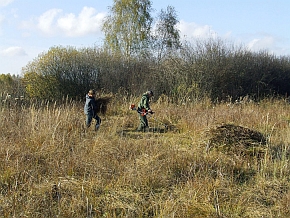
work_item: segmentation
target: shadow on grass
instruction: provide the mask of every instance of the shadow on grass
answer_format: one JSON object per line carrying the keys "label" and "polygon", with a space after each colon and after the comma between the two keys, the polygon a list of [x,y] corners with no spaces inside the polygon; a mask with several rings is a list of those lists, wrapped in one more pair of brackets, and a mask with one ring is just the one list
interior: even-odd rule
{"label": "shadow on grass", "polygon": [[144,131],[138,131],[135,129],[125,129],[118,131],[117,132],[118,135],[122,137],[126,137],[136,139],[141,139],[145,137],[147,137],[154,134],[154,135],[157,134],[161,133],[165,133],[168,131],[164,128],[149,128],[148,130]]}

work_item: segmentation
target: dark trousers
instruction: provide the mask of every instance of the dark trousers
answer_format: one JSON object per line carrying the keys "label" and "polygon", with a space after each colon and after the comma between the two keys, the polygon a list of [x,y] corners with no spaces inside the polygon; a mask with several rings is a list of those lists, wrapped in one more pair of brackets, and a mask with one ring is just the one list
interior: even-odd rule
{"label": "dark trousers", "polygon": [[95,130],[99,130],[98,129],[101,123],[101,118],[97,115],[90,114],[86,114],[86,126],[89,127],[90,127],[93,119],[93,117],[96,121]]}
{"label": "dark trousers", "polygon": [[140,113],[139,116],[140,123],[137,130],[140,131],[145,131],[146,129],[147,127],[148,129],[148,121],[146,115],[144,116],[143,117]]}

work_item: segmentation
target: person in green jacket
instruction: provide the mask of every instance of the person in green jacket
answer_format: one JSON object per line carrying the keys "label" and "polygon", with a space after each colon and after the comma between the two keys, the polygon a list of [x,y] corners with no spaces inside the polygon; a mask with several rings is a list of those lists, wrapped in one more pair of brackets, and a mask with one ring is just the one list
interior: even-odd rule
{"label": "person in green jacket", "polygon": [[139,116],[140,123],[137,129],[137,131],[146,131],[149,129],[148,122],[146,115],[149,113],[153,113],[153,112],[150,107],[149,102],[150,99],[153,95],[153,91],[148,91],[143,94],[141,99],[138,105],[137,111],[139,115]]}

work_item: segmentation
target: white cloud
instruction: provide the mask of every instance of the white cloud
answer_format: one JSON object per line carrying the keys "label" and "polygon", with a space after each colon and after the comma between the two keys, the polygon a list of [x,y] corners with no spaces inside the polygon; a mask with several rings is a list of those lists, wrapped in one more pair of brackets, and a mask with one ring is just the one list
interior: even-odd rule
{"label": "white cloud", "polygon": [[43,33],[48,34],[54,34],[56,31],[55,24],[54,26],[54,21],[58,14],[59,14],[63,11],[59,9],[52,9],[48,11],[47,11],[39,17],[38,22],[38,27]]}
{"label": "white cloud", "polygon": [[[89,7],[84,7],[81,12],[77,15],[71,13],[67,14],[63,14],[63,11],[60,9],[52,9],[47,11],[38,18],[37,25],[38,29],[43,33],[49,36],[53,36],[62,35],[71,37],[75,37],[87,35],[93,33],[100,33],[101,29],[102,21],[105,16],[105,13],[96,13],[96,9]],[[30,23],[26,23],[26,28],[28,25]]]}
{"label": "white cloud", "polygon": [[271,47],[273,47],[275,43],[275,39],[274,38],[270,36],[265,36],[267,37],[260,38],[256,38],[252,40],[248,43],[247,47],[252,50],[259,50]]}
{"label": "white cloud", "polygon": [[15,0],[0,0],[0,7],[2,7],[6,6],[14,1]]}
{"label": "white cloud", "polygon": [[84,7],[80,14],[79,14],[77,18],[75,15],[71,14],[68,15],[59,19],[58,22],[58,27],[63,30],[64,30],[67,35],[72,36],[80,36],[85,35],[91,33],[99,32],[101,29],[102,21],[105,15],[103,14],[96,14],[96,12],[94,8],[92,8]]}
{"label": "white cloud", "polygon": [[273,53],[277,55],[289,55],[290,48],[289,46],[285,46],[286,43],[286,45],[288,44],[286,39],[282,38],[277,38],[271,35],[263,35],[261,36],[255,37],[255,38],[248,41],[248,43],[246,43],[246,47],[250,50],[254,51],[258,51],[265,50],[271,53]]}
{"label": "white cloud", "polygon": [[10,57],[21,56],[25,56],[27,55],[24,49],[20,47],[14,46],[15,47],[10,47],[6,49],[0,51],[0,55],[3,56]]}
{"label": "white cloud", "polygon": [[188,23],[182,20],[181,20],[177,27],[180,31],[180,35],[181,37],[190,38],[204,38],[215,37],[216,35],[216,34],[211,28],[209,25],[200,26],[193,22]]}
{"label": "white cloud", "polygon": [[246,48],[252,51],[258,51],[265,50],[272,53],[279,55],[285,55],[289,54],[290,47],[285,47],[285,41],[289,41],[284,38],[278,38],[272,35],[264,33],[254,34],[256,35],[251,34],[247,34],[242,37],[234,37],[232,32],[230,31],[222,35],[220,35],[213,30],[210,25],[199,25],[193,22],[186,22],[181,20],[177,27],[180,31],[180,35],[182,39],[204,39],[220,37],[223,39],[228,40],[234,41],[236,45],[242,44],[240,45],[245,45]]}

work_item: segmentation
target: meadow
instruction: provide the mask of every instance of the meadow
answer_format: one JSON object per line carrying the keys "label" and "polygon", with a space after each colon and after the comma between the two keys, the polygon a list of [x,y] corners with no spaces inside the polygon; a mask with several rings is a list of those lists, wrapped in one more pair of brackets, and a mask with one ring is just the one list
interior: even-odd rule
{"label": "meadow", "polygon": [[67,101],[61,104],[50,102],[43,102],[38,104],[1,106],[0,117],[0,217],[7,217],[127,217],[131,218],[140,217],[184,218],[205,217],[217,218],[224,217],[290,217],[290,180],[289,176],[290,110],[289,102],[284,99],[267,99],[259,102],[243,101],[234,103],[228,102],[214,104],[207,100],[174,104],[165,96],[153,100],[151,107],[156,113],[148,118],[151,131],[143,133],[135,132],[139,122],[136,111],[129,110],[129,105],[138,102],[139,98],[133,96],[127,97],[122,95],[113,97],[105,115],[100,114],[102,125],[99,131],[84,128],[83,101]]}

